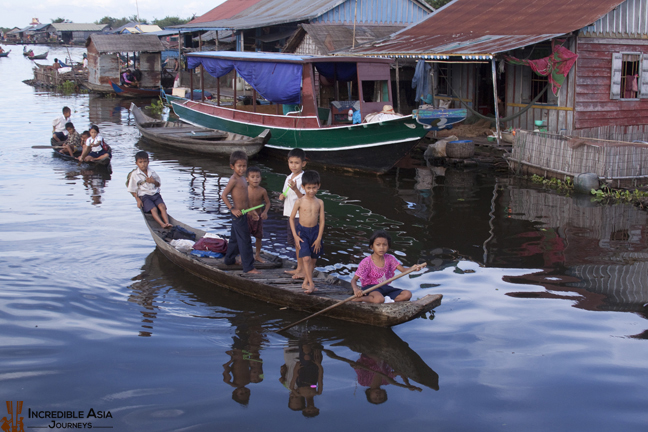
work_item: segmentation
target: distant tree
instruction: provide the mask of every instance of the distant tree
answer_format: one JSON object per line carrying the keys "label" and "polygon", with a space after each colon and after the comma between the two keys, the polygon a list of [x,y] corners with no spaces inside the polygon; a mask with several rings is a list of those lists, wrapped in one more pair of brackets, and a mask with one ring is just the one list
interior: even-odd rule
{"label": "distant tree", "polygon": [[51,23],[62,23],[66,22],[66,19],[61,17],[59,17],[55,19],[51,19]]}
{"label": "distant tree", "polygon": [[[112,29],[117,28],[129,23],[130,22],[138,22],[137,16],[135,15],[129,17],[116,18],[114,17],[106,16],[99,20],[94,23],[98,24],[108,24]],[[143,24],[148,24],[148,21],[144,19],[138,21]]]}
{"label": "distant tree", "polygon": [[437,9],[451,2],[453,0],[424,0],[429,4],[435,9]]}
{"label": "distant tree", "polygon": [[157,25],[162,28],[169,27],[169,26],[185,24],[191,20],[191,18],[184,19],[177,17],[172,17],[166,16],[165,18],[161,19],[155,19],[151,22],[156,25]]}

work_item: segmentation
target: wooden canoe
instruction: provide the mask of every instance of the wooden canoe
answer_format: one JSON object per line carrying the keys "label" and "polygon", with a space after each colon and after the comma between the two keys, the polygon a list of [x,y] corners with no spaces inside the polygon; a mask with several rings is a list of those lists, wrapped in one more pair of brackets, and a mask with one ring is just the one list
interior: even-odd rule
{"label": "wooden canoe", "polygon": [[8,56],[11,51],[10,49],[9,51],[0,53],[0,57],[8,57]]}
{"label": "wooden canoe", "polygon": [[[212,283],[250,297],[310,314],[321,310],[351,296],[353,292],[350,283],[330,275],[317,271],[313,278],[318,289],[315,294],[304,294],[301,287],[302,281],[295,281],[283,271],[294,268],[292,262],[265,254],[264,258],[269,262],[256,265],[262,274],[247,274],[242,272],[241,266],[224,264],[222,259],[202,258],[178,251],[167,242],[164,237],[168,231],[160,228],[150,215],[144,215],[145,222],[159,250],[171,261],[190,273]],[[325,316],[342,320],[382,327],[389,327],[411,320],[441,304],[442,294],[430,294],[416,301],[375,304],[352,302],[347,302],[327,312]],[[169,216],[170,224],[181,226],[190,231],[196,233],[196,240],[203,237],[205,232],[182,223]]]}
{"label": "wooden canoe", "polygon": [[[92,161],[86,162],[79,162],[77,158],[81,153],[79,152],[75,153],[75,157],[70,156],[68,153],[61,153],[53,148],[54,155],[62,159],[79,163],[85,164],[92,167],[108,167],[111,162],[112,154],[110,153],[108,158],[105,158],[101,160],[96,162]],[[52,146],[57,146],[62,143],[56,142],[52,138],[51,143]]]}
{"label": "wooden canoe", "polygon": [[110,81],[110,85],[111,85],[116,95],[123,97],[137,98],[150,97],[157,97],[161,94],[159,88],[137,88],[122,86]]}
{"label": "wooden canoe", "polygon": [[173,122],[158,120],[148,116],[132,102],[131,109],[136,125],[143,137],[150,141],[170,147],[196,153],[222,155],[229,155],[235,150],[243,150],[249,156],[257,154],[270,139],[270,131],[267,129],[254,139],[247,136],[194,126],[181,121]]}
{"label": "wooden canoe", "polygon": [[30,56],[26,56],[31,60],[37,60],[46,59],[48,55],[48,50],[47,52],[41,54]]}

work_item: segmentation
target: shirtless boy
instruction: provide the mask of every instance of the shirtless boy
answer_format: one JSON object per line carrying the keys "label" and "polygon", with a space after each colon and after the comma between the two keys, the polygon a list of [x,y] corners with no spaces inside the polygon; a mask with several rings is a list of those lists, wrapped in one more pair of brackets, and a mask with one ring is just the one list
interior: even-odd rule
{"label": "shirtless boy", "polygon": [[247,169],[247,174],[246,179],[248,183],[248,192],[250,208],[264,204],[264,207],[253,211],[258,214],[259,219],[254,220],[249,216],[248,221],[250,233],[256,240],[255,245],[256,247],[255,260],[262,263],[266,262],[260,256],[262,244],[263,230],[263,220],[267,219],[271,203],[266,189],[260,186],[262,178],[260,169],[256,166],[252,166]]}
{"label": "shirtless boy", "polygon": [[[304,271],[304,282],[302,285],[304,292],[308,294],[312,293],[316,290],[313,280],[313,274],[316,264],[316,260],[322,255],[322,238],[325,224],[324,207],[323,201],[315,197],[320,187],[320,175],[315,171],[305,171],[302,177],[302,185],[305,192],[304,196],[298,199],[294,206],[289,220],[296,245],[299,245],[299,257],[303,259]],[[295,221],[297,212],[299,212],[299,218],[298,222]]]}
{"label": "shirtless boy", "polygon": [[[247,156],[245,152],[238,150],[232,153],[230,157],[230,168],[234,171],[227,185],[221,194],[221,198],[232,214],[232,227],[226,255],[223,262],[227,265],[231,265],[235,263],[236,257],[240,253],[244,273],[258,274],[260,272],[254,268],[254,258],[250,236],[249,226],[247,220],[249,217],[256,221],[260,216],[254,211],[244,215],[241,211],[250,208],[248,190],[248,186],[245,176],[247,172]],[[227,198],[231,194],[232,202]]]}

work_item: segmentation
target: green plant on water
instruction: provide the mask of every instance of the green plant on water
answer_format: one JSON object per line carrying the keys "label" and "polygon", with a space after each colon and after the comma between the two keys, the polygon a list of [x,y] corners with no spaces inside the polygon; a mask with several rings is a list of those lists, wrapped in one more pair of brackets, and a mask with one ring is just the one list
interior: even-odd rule
{"label": "green plant on water", "polygon": [[574,189],[573,180],[567,176],[564,181],[556,178],[546,178],[535,174],[531,177],[531,181],[538,184],[542,184],[543,186],[562,191],[568,192]]}
{"label": "green plant on water", "polygon": [[598,190],[592,189],[591,194],[595,196],[591,200],[595,202],[606,203],[622,202],[631,203],[640,203],[643,199],[648,198],[648,192],[636,190],[633,191],[629,190],[613,189],[607,186],[605,186]]}
{"label": "green plant on water", "polygon": [[155,115],[161,115],[164,111],[165,107],[163,102],[161,98],[157,99],[159,100],[153,101],[150,105],[146,107],[149,112]]}
{"label": "green plant on water", "polygon": [[68,80],[58,85],[58,90],[64,93],[71,93],[75,91],[76,89],[76,83],[72,81]]}

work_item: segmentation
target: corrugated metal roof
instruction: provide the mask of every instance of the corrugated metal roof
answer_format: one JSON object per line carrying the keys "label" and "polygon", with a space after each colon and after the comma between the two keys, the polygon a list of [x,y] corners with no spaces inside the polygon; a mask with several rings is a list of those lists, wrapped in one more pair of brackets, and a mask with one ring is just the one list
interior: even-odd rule
{"label": "corrugated metal roof", "polygon": [[[350,0],[229,0],[201,16],[184,25],[174,26],[172,28],[191,29],[230,29],[239,30],[312,20]],[[407,0],[422,6],[429,10],[429,6],[422,0]],[[390,6],[389,0],[387,0],[386,6]]]}
{"label": "corrugated metal roof", "polygon": [[[311,36],[313,43],[317,46],[321,53],[327,54],[337,50],[348,48],[353,45],[354,27],[352,26],[316,24],[300,24],[305,33],[300,33],[296,36],[300,40],[292,40],[287,43],[286,49],[296,49],[298,45],[303,39],[303,35],[306,33]],[[385,37],[402,29],[404,26],[378,26],[358,25],[355,29],[355,33],[356,45]]]}
{"label": "corrugated metal roof", "polygon": [[135,34],[119,35],[109,34],[105,35],[101,34],[93,34],[87,40],[86,47],[92,42],[99,53],[128,52],[160,52],[166,50],[156,35]]}
{"label": "corrugated metal roof", "polygon": [[101,32],[102,31],[109,26],[106,24],[82,23],[51,23],[52,27],[58,32],[69,31],[77,31],[81,32],[86,31],[88,32],[93,31]]}
{"label": "corrugated metal roof", "polygon": [[353,54],[370,55],[489,55],[536,43],[578,30],[596,21],[623,2],[618,0],[455,0],[416,24],[409,27],[387,39],[353,50]]}

